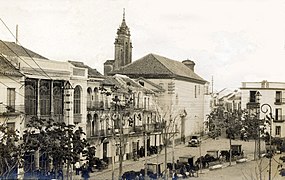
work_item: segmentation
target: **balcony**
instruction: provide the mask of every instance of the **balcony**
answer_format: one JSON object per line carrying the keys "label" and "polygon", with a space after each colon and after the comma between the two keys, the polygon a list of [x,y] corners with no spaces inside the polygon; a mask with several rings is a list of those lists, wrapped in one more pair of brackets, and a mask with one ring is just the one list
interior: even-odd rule
{"label": "balcony", "polygon": [[274,122],[284,122],[285,120],[285,115],[278,115],[276,116],[275,114],[273,121]]}
{"label": "balcony", "polygon": [[275,100],[274,104],[276,105],[280,105],[285,104],[285,98],[275,98]]}
{"label": "balcony", "polygon": [[7,106],[6,106],[2,104],[0,106],[0,115],[7,116],[14,116],[22,114],[24,114],[24,105]]}
{"label": "balcony", "polygon": [[248,110],[249,109],[256,109],[260,108],[260,103],[259,103],[255,101],[251,101],[246,104]]}
{"label": "balcony", "polygon": [[87,111],[91,111],[102,110],[104,109],[104,102],[102,101],[98,102],[100,101],[97,101],[91,104],[90,102],[87,106]]}
{"label": "balcony", "polygon": [[74,116],[74,123],[81,123],[82,121],[82,114],[74,114],[73,118]]}

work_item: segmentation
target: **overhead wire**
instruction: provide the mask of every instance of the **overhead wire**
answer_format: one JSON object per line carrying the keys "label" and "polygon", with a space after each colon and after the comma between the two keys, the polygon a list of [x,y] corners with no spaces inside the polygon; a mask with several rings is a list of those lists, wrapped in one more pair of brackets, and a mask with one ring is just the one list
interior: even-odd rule
{"label": "overhead wire", "polygon": [[7,45],[4,41],[0,40],[8,49],[12,52],[20,59],[27,65],[35,71],[44,76],[46,75],[43,74],[39,71],[26,62],[26,61],[13,50]]}
{"label": "overhead wire", "polygon": [[[11,88],[9,86],[4,83],[0,81],[0,83],[7,87],[7,88]],[[14,92],[20,95],[20,96],[25,97],[25,96],[20,93],[16,91]]]}
{"label": "overhead wire", "polygon": [[[18,40],[18,42],[21,47],[33,61],[41,70],[49,79],[52,79],[40,66],[33,58],[30,54],[31,53],[28,53],[26,49],[22,46],[20,42]],[[2,19],[1,17],[0,19],[1,21],[13,37],[16,39],[15,35],[14,35],[10,29]],[[9,49],[11,49],[10,46]],[[1,41],[3,42],[2,39]],[[14,53],[16,54],[15,51]]]}
{"label": "overhead wire", "polygon": [[[22,86],[24,84],[22,84],[18,81],[14,79],[8,75],[7,76],[4,72],[2,75],[3,75],[14,81]],[[7,60],[0,52],[0,57],[1,55],[4,59],[4,61],[5,61],[12,67],[14,67],[9,60]],[[24,76],[21,72],[18,73],[22,74]]]}

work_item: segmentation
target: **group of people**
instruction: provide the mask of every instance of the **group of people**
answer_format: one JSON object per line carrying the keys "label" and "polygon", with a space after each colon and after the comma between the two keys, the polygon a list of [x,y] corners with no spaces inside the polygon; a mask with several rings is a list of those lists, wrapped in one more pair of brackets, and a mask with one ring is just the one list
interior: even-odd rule
{"label": "group of people", "polygon": [[84,180],[88,180],[90,176],[89,173],[92,172],[93,172],[91,167],[89,167],[88,162],[83,164],[82,167],[79,161],[78,163],[78,160],[75,164],[76,175],[80,175],[80,170],[81,172],[81,176]]}

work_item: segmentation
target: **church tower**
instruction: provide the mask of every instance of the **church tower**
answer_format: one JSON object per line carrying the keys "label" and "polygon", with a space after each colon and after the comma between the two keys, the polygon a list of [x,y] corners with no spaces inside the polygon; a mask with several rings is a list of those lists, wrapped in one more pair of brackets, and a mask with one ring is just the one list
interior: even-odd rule
{"label": "church tower", "polygon": [[125,11],[124,9],[123,15],[123,19],[121,25],[117,30],[117,36],[115,40],[115,54],[114,65],[113,70],[117,70],[126,65],[130,64],[132,61],[132,43],[130,37],[130,31],[127,25],[126,26],[125,15]]}

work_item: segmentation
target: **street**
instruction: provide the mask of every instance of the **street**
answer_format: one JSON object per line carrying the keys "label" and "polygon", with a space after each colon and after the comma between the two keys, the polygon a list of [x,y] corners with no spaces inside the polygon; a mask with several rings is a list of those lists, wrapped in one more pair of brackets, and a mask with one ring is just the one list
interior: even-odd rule
{"label": "street", "polygon": [[[262,160],[258,161],[253,161],[254,157],[254,150],[255,144],[254,140],[247,141],[247,142],[239,140],[232,140],[232,144],[238,144],[242,145],[242,149],[249,162],[237,164],[233,160],[229,168],[229,163],[224,163],[223,168],[214,170],[203,169],[201,175],[199,170],[199,176],[194,179],[208,180],[213,179],[239,179],[237,180],[246,179],[257,179],[260,169],[262,169],[262,177],[268,177],[268,158],[262,158]],[[174,158],[175,162],[180,156],[190,155],[195,156],[194,161],[196,161],[196,158],[200,156],[200,149],[201,151],[201,156],[205,155],[208,150],[225,150],[229,149],[229,139],[224,138],[216,139],[216,140],[208,138],[202,141],[201,147],[188,147],[185,145],[179,145],[174,148]],[[138,161],[128,160],[123,162],[123,172],[134,170],[134,171],[138,171],[144,168],[145,159],[141,157]],[[111,165],[109,165],[108,169],[99,172],[95,172],[90,174],[90,179],[107,180],[111,179],[112,176]],[[280,155],[276,155],[272,161],[272,179],[277,179],[282,177],[278,175],[277,166]],[[147,158],[147,162],[164,162],[164,149],[161,154],[152,156]],[[167,162],[172,162],[172,147],[168,147],[168,158]],[[118,171],[119,163],[115,163],[114,174],[116,180],[118,176]],[[265,144],[261,142],[261,152],[264,152],[265,148]],[[258,165],[260,161],[261,161],[262,166],[258,169]],[[73,180],[74,179],[80,179],[80,176],[74,176]]]}

